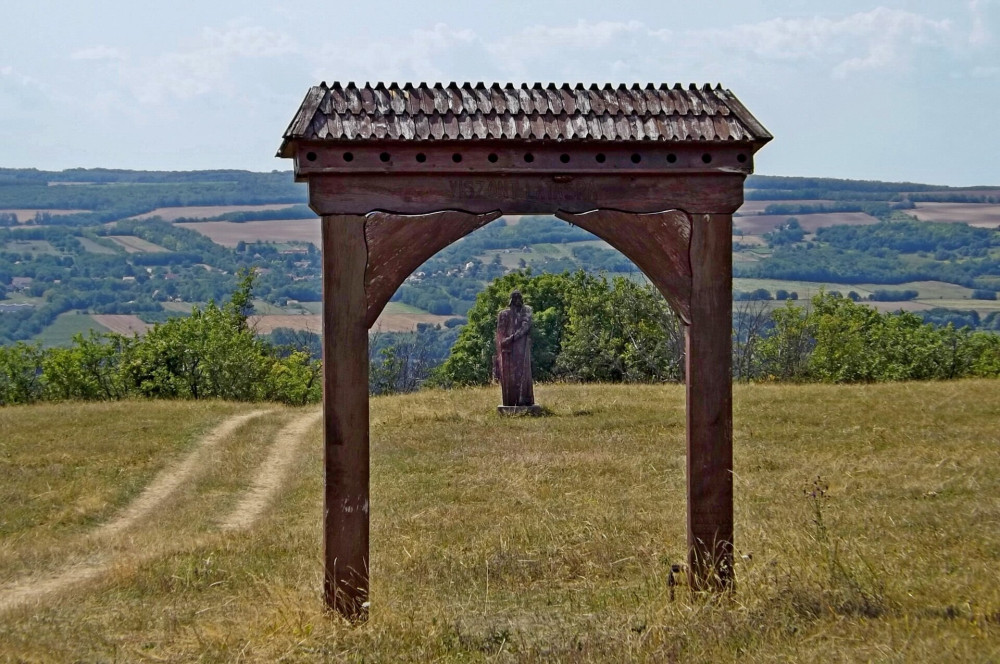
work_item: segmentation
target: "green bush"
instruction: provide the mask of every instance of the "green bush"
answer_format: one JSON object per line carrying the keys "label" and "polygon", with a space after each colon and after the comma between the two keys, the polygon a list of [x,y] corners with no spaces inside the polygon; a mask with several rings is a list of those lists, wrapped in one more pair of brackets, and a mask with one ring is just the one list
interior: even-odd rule
{"label": "green bush", "polygon": [[157,324],[142,337],[129,338],[118,334],[75,335],[72,346],[43,351],[38,347],[19,343],[8,347],[0,346],[0,405],[47,400],[111,400],[133,397],[193,399],[215,398],[242,401],[267,400],[299,405],[321,399],[320,365],[302,351],[284,353],[258,336],[246,325],[252,299],[253,273],[245,270],[238,275],[240,284],[222,307],[210,302],[205,308],[195,308],[189,317],[174,318]]}

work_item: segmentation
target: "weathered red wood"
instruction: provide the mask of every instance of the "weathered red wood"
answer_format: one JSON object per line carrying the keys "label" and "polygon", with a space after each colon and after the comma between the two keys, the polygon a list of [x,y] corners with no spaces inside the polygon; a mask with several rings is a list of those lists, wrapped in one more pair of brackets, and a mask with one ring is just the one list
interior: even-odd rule
{"label": "weathered red wood", "polygon": [[708,144],[663,142],[625,143],[538,141],[516,144],[501,140],[453,141],[414,141],[403,138],[396,140],[362,141],[299,141],[295,143],[295,175],[300,182],[322,174],[374,173],[379,174],[487,174],[491,176],[522,173],[537,175],[570,174],[643,174],[674,175],[737,172],[748,174],[753,170],[752,152],[746,144],[712,143]]}
{"label": "weathered red wood", "polygon": [[319,215],[342,214],[366,214],[374,210],[404,214],[424,214],[449,209],[457,209],[475,214],[484,214],[500,209],[505,214],[553,214],[557,212],[580,213],[601,209],[614,209],[628,212],[649,213],[670,209],[681,209],[691,213],[732,213],[743,203],[743,173],[712,173],[669,176],[620,174],[598,175],[492,175],[478,174],[452,175],[364,174],[319,174],[309,177],[310,205]]}
{"label": "weathered red wood", "polygon": [[368,249],[368,260],[366,270],[367,313],[365,322],[369,328],[373,325],[389,300],[406,278],[424,262],[436,253],[462,237],[501,216],[499,211],[481,215],[472,215],[464,212],[444,211],[425,215],[409,216],[377,212],[368,215],[365,224],[365,237]]}
{"label": "weathered red wood", "polygon": [[367,252],[364,230],[365,218],[360,216],[325,216],[322,220],[323,276],[324,444],[325,485],[324,504],[324,596],[328,607],[353,620],[366,618],[369,577],[369,433],[367,302],[364,289]]}
{"label": "weathered red wood", "polygon": [[599,210],[582,214],[573,214],[558,212],[556,216],[581,227],[602,238],[632,260],[654,284],[685,323],[690,323],[691,277],[692,273],[690,253],[691,221],[687,214],[676,210],[647,214],[626,213],[613,210]]}
{"label": "weathered red wood", "polygon": [[733,490],[731,348],[732,285],[732,219],[730,214],[705,214],[692,216],[691,258],[692,274],[691,323],[687,330],[687,433],[688,547],[692,589],[730,588],[733,578]]}

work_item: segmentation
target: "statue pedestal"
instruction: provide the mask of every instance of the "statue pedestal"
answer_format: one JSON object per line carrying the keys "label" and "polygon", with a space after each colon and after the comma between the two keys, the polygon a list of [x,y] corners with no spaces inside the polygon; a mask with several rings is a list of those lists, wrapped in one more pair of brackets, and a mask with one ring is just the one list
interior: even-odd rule
{"label": "statue pedestal", "polygon": [[538,416],[542,414],[542,407],[536,404],[528,406],[507,406],[501,405],[497,407],[498,414],[509,416],[518,416],[522,415],[533,416]]}

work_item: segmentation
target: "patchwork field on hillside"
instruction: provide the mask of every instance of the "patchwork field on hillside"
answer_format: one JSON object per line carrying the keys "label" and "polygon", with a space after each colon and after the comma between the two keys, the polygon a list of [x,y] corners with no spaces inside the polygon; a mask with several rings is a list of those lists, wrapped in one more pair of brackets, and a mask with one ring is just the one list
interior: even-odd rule
{"label": "patchwork field on hillside", "polygon": [[801,214],[767,215],[754,215],[734,217],[734,228],[738,229],[749,235],[760,235],[773,230],[777,227],[786,223],[790,217],[796,218],[804,230],[809,233],[814,233],[819,227],[838,225],[866,225],[878,223],[878,219],[862,212],[841,212],[835,213]]}
{"label": "patchwork field on hillside", "polygon": [[89,210],[75,209],[44,209],[34,208],[32,209],[0,209],[0,214],[5,213],[12,213],[16,215],[18,222],[23,223],[32,221],[38,213],[49,214],[53,216],[57,216],[89,212]]}
{"label": "patchwork field on hillside", "polygon": [[219,221],[178,223],[178,226],[199,232],[218,244],[229,247],[235,247],[240,241],[251,242],[292,242],[301,243],[308,242],[320,247],[320,224],[318,219],[293,219],[243,222],[239,223]]}
{"label": "patchwork field on hillside", "polygon": [[[266,334],[278,328],[287,328],[317,333],[321,333],[322,327],[322,319],[320,314],[306,314],[304,315],[260,315],[251,317],[250,324],[259,334]],[[433,315],[428,313],[394,313],[384,312],[377,320],[371,331],[394,332],[407,332],[416,330],[419,324],[442,325],[447,321],[454,317]]]}
{"label": "patchwork field on hillside", "polygon": [[929,202],[925,203],[916,203],[916,209],[907,212],[923,221],[955,222],[966,223],[972,226],[987,228],[1000,228],[1000,205],[988,204],[948,203],[940,203]]}
{"label": "patchwork field on hillside", "polygon": [[169,251],[170,250],[156,244],[135,236],[107,236],[108,239],[113,241],[123,247],[126,253],[141,253],[145,252],[152,253]]}
{"label": "patchwork field on hillside", "polygon": [[155,209],[150,212],[132,217],[134,219],[144,219],[154,217],[159,217],[166,221],[173,221],[180,218],[187,218],[191,219],[212,217],[233,212],[266,211],[287,208],[291,204],[282,204],[244,205],[185,206],[181,207],[163,207]]}

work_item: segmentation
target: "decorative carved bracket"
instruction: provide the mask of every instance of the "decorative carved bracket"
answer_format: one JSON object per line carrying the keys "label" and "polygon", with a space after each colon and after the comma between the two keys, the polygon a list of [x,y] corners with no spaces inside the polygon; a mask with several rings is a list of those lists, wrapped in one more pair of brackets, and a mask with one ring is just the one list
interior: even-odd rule
{"label": "decorative carved bracket", "polygon": [[686,212],[675,210],[642,214],[600,209],[578,215],[560,210],[556,213],[557,217],[581,227],[602,238],[634,262],[661,292],[686,325],[691,323],[691,305],[692,271],[690,253],[692,221]]}
{"label": "decorative carved bracket", "polygon": [[405,215],[383,212],[373,212],[366,215],[364,229],[367,254],[365,285],[367,304],[366,322],[368,327],[372,326],[392,296],[407,277],[429,258],[455,241],[501,216],[501,211],[496,211],[479,215],[458,211],[442,211],[420,215]]}

